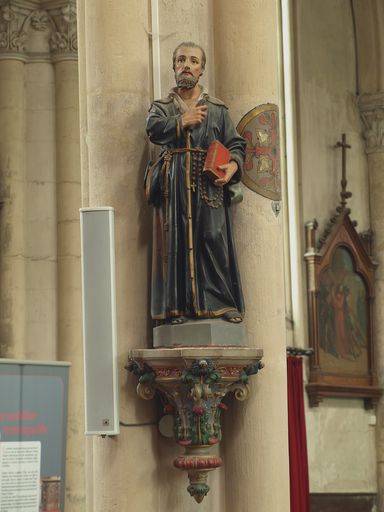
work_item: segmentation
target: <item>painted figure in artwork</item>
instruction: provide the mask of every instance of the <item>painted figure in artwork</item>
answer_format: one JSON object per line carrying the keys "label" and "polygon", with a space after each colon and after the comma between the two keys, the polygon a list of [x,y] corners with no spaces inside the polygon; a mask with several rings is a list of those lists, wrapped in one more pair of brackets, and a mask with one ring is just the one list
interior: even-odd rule
{"label": "painted figure in artwork", "polygon": [[352,258],[348,250],[342,247],[338,247],[333,256],[330,268],[323,273],[320,280],[320,291],[319,296],[321,348],[326,352],[339,359],[358,362],[363,356],[366,360],[366,351],[368,336],[366,301],[367,292],[362,277],[355,272]]}
{"label": "painted figure in artwork", "polygon": [[[231,195],[231,186],[240,181],[245,153],[245,140],[236,132],[225,104],[212,96],[198,83],[205,69],[206,59],[204,50],[193,42],[185,42],[176,47],[173,56],[173,69],[175,73],[176,85],[165,98],[155,101],[150,108],[146,124],[147,133],[152,142],[161,146],[161,152],[158,161],[147,169],[145,181],[147,199],[154,207],[151,314],[153,319],[177,323],[182,323],[191,318],[221,318],[234,323],[242,322],[244,312],[244,303],[234,244],[230,213]],[[213,140],[219,140],[230,152],[230,162],[221,167],[225,172],[224,177],[211,182],[202,172],[208,146]]]}
{"label": "painted figure in artwork", "polygon": [[334,336],[336,352],[338,356],[347,359],[352,353],[350,345],[350,340],[347,325],[348,306],[346,300],[346,293],[342,284],[332,287],[330,295],[329,302],[333,310],[334,332]]}

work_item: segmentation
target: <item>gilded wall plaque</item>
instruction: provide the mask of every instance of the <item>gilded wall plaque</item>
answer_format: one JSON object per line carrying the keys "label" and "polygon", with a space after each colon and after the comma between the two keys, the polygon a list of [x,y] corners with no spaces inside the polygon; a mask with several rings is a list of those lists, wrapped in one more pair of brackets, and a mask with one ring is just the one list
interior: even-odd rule
{"label": "gilded wall plaque", "polygon": [[249,188],[265,197],[275,201],[281,200],[280,144],[279,135],[279,115],[277,105],[271,104],[264,104],[254,108],[250,111],[242,118],[237,126],[238,133],[247,140],[246,150],[246,156],[244,166],[243,183]]}

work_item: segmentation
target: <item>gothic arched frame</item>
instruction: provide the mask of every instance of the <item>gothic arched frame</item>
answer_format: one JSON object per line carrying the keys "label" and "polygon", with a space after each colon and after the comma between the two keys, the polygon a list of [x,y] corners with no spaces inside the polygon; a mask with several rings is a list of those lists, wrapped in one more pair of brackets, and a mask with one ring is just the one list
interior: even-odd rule
{"label": "gothic arched frame", "polygon": [[[377,265],[371,257],[363,240],[356,230],[350,218],[348,209],[343,209],[334,220],[325,237],[316,244],[315,239],[317,221],[306,224],[307,250],[305,256],[307,273],[308,301],[309,343],[314,352],[310,362],[310,373],[307,388],[310,405],[317,406],[326,397],[363,398],[368,409],[376,404],[382,392],[377,385],[373,331],[374,274]],[[348,302],[349,289],[341,279],[335,280],[324,295],[324,276],[331,275],[333,262],[336,252],[340,248],[345,249],[349,254],[353,263],[351,274],[356,276],[356,283],[361,279],[365,287],[364,299],[366,319],[364,338],[359,347],[355,338],[358,333],[357,316]],[[325,322],[330,323],[333,346],[331,351],[327,347],[325,338]],[[322,306],[327,301],[330,312],[328,318],[324,313]]]}

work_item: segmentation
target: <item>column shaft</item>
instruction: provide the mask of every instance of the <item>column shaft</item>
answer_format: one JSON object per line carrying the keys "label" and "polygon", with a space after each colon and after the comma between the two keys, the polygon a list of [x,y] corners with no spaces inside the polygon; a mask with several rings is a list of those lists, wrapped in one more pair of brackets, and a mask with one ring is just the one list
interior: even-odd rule
{"label": "column shaft", "polygon": [[[375,343],[376,366],[379,386],[384,388],[384,345],[383,341],[384,333],[384,210],[383,202],[384,186],[384,141],[382,136],[384,128],[384,92],[360,95],[359,104],[364,128],[363,135],[365,139],[368,165],[371,227],[373,234],[373,257],[378,263],[375,278],[375,301],[373,306],[374,318],[373,332]],[[377,408],[376,445],[378,489],[378,509],[382,510],[384,506],[384,400],[382,396]]]}
{"label": "column shaft", "polygon": [[[237,249],[246,303],[246,315],[245,319],[250,345],[263,348],[265,367],[253,384],[254,388],[247,404],[231,404],[226,426],[224,430],[226,490],[226,509],[247,512],[256,509],[261,512],[289,510],[288,435],[286,384],[286,340],[284,290],[282,216],[276,217],[271,209],[271,201],[245,188],[243,203],[233,209],[233,214],[237,240]],[[228,103],[233,118],[237,123],[243,115],[256,106],[269,102],[279,104],[277,30],[277,3],[268,0],[248,1],[238,4],[228,0],[216,0],[215,4],[215,46],[216,92],[218,97]]]}
{"label": "column shaft", "polygon": [[38,360],[57,360],[57,255],[56,182],[55,141],[55,93],[54,72],[52,64],[48,62],[25,64],[26,108],[26,166],[24,207],[25,213],[25,255],[26,320],[25,333],[26,358]]}
{"label": "column shaft", "polygon": [[[378,261],[379,265],[376,272],[374,314],[374,330],[377,366],[379,381],[379,385],[384,389],[384,319],[383,315],[384,307],[384,211],[382,199],[384,192],[384,176],[383,172],[384,160],[384,151],[368,154],[369,183],[370,187],[371,217],[371,228],[374,234],[374,258]],[[384,402],[382,397],[379,403],[377,410],[377,428],[376,437],[378,492],[379,511],[384,507]]]}
{"label": "column shaft", "polygon": [[[159,2],[160,47],[161,59],[161,74],[162,96],[166,96],[170,88],[175,86],[174,74],[172,68],[172,57],[173,51],[177,45],[184,41],[192,41],[202,46],[206,52],[207,64],[201,82],[214,97],[214,82],[215,68],[214,64],[213,25],[213,4],[210,0],[200,1],[192,0],[188,2]],[[186,512],[195,512],[197,503],[186,493],[187,475],[179,471],[173,471],[173,462],[183,451],[175,442],[158,436],[156,442],[159,448],[157,462],[158,474],[159,500],[158,511],[179,510]],[[222,512],[225,508],[225,497],[223,493],[225,468],[209,473],[209,485],[211,490],[199,506],[199,512]],[[161,37],[168,33],[170,37]]]}
{"label": "column shaft", "polygon": [[26,316],[25,297],[25,237],[24,226],[25,170],[26,163],[25,146],[26,116],[25,103],[24,63],[17,60],[0,60],[0,113],[1,117],[0,130],[0,199],[4,202],[0,213],[1,229],[1,242],[2,252],[1,256],[0,287],[1,306],[0,311],[0,351],[1,357],[10,358],[25,358],[25,320]]}
{"label": "column shaft", "polygon": [[[92,453],[88,454],[87,485],[93,494],[89,501],[93,503],[93,512],[112,510],[134,510],[140,512],[157,511],[158,495],[156,454],[157,450],[154,404],[142,402],[135,394],[135,378],[127,376],[124,366],[127,362],[128,348],[146,347],[150,338],[150,324],[148,320],[148,302],[150,213],[143,199],[142,181],[148,153],[145,133],[143,127],[149,103],[149,44],[145,29],[148,25],[148,4],[139,0],[130,0],[128,9],[126,0],[118,0],[112,4],[99,0],[86,0],[79,5],[79,26],[84,28],[86,37],[79,38],[81,137],[82,174],[86,182],[83,191],[83,206],[111,206],[115,208],[116,265],[118,340],[118,356],[120,372],[120,415],[124,422],[138,425],[121,429],[121,434],[117,438],[94,439]],[[139,426],[142,422],[154,425]]]}
{"label": "column shaft", "polygon": [[82,343],[82,322],[81,313],[82,309],[81,286],[79,209],[81,205],[79,130],[79,106],[78,67],[76,60],[65,60],[55,62],[56,98],[56,128],[57,138],[56,153],[57,175],[57,235],[58,267],[58,325],[59,359],[72,362],[70,373],[68,418],[70,426],[67,438],[66,510],[70,512],[85,512],[85,486],[84,463],[85,454],[84,441],[83,376]]}

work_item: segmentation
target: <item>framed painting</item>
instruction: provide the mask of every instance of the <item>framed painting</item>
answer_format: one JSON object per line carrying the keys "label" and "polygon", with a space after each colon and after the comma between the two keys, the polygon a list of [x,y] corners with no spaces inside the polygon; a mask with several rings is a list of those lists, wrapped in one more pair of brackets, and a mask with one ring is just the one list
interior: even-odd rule
{"label": "framed painting", "polygon": [[376,266],[370,255],[366,244],[356,231],[349,215],[349,210],[345,208],[340,210],[330,223],[321,239],[316,243],[317,221],[307,223],[306,230],[307,250],[305,256],[307,272],[308,298],[309,340],[314,352],[310,364],[310,375],[307,390],[310,406],[316,406],[326,397],[363,398],[367,408],[374,406],[381,394],[381,389],[377,387],[372,322],[373,318],[372,305],[374,297],[374,274]]}

